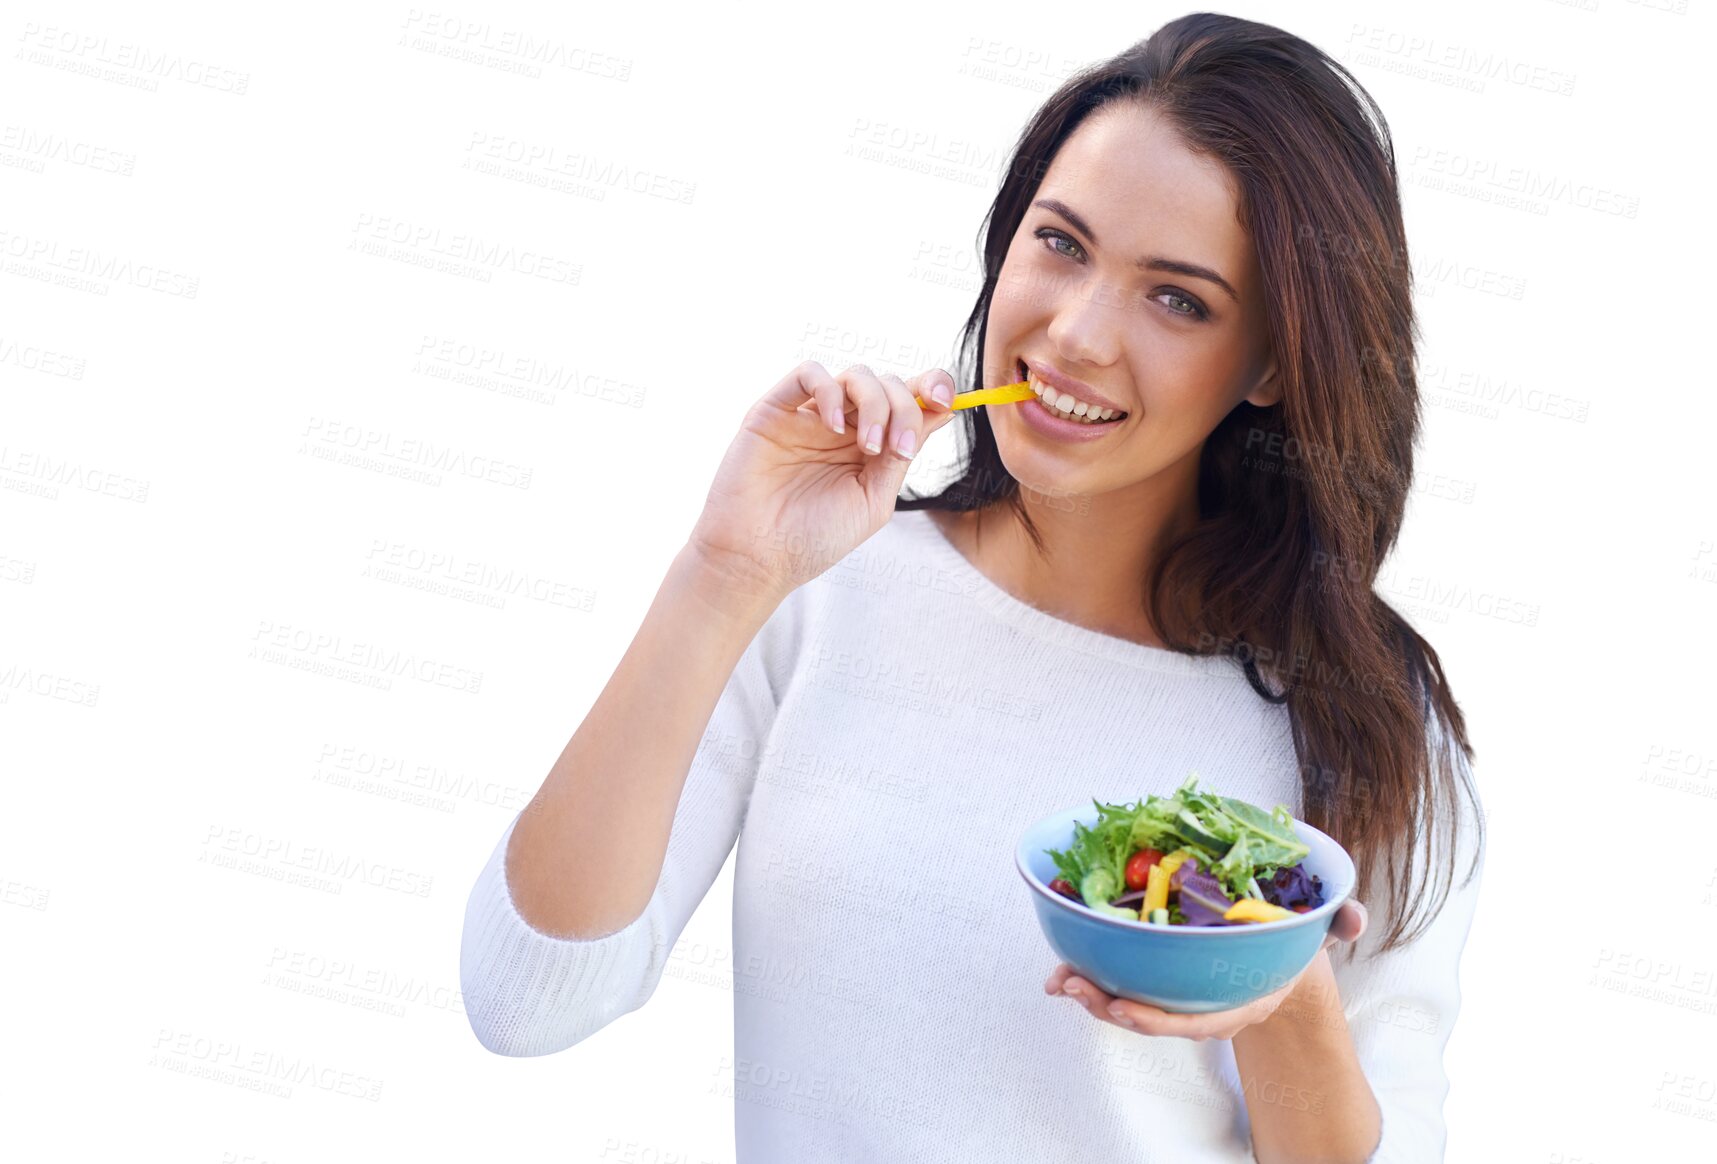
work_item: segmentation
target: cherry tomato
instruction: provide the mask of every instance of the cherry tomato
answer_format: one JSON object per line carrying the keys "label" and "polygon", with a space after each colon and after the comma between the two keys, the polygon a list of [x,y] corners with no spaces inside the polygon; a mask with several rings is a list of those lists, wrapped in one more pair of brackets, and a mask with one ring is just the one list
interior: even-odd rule
{"label": "cherry tomato", "polygon": [[1304,913],[1309,911],[1311,907],[1306,904],[1302,903],[1289,907],[1295,912],[1300,913]]}
{"label": "cherry tomato", "polygon": [[1133,854],[1125,866],[1125,882],[1128,890],[1138,890],[1147,888],[1148,870],[1163,858],[1164,854],[1157,849],[1142,849]]}
{"label": "cherry tomato", "polygon": [[1075,900],[1079,899],[1076,890],[1065,878],[1058,877],[1049,883],[1049,888],[1053,891],[1060,893]]}

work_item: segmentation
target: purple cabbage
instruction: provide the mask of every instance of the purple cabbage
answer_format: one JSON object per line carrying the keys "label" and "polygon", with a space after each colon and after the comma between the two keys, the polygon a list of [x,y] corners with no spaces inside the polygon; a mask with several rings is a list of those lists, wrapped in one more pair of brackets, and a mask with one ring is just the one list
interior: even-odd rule
{"label": "purple cabbage", "polygon": [[1259,888],[1266,900],[1281,907],[1290,908],[1299,905],[1316,908],[1324,903],[1321,881],[1317,876],[1308,874],[1302,862],[1293,866],[1280,868],[1269,878],[1259,880]]}
{"label": "purple cabbage", "polygon": [[1197,858],[1188,858],[1171,876],[1170,887],[1179,891],[1179,903],[1181,912],[1189,926],[1211,926],[1236,924],[1225,919],[1223,915],[1234,904],[1216,877],[1199,868]]}

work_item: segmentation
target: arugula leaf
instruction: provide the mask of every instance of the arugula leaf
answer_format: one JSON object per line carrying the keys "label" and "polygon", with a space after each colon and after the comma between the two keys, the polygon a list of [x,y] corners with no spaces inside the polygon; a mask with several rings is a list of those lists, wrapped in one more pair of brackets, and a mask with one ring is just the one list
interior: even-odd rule
{"label": "arugula leaf", "polygon": [[1269,814],[1247,802],[1221,797],[1220,802],[1225,814],[1250,836],[1254,861],[1258,866],[1271,868],[1295,865],[1310,853],[1310,847],[1299,839],[1293,827],[1292,817],[1285,805],[1277,804]]}

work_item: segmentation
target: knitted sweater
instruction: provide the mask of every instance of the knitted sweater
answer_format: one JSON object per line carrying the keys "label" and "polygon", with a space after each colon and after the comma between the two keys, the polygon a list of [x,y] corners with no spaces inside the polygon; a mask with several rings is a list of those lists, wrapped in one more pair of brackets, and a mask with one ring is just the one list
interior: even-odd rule
{"label": "knitted sweater", "polygon": [[[477,878],[465,911],[460,970],[466,1012],[481,1045],[503,1056],[562,1052],[649,1000],[682,931],[738,841],[733,904],[736,1147],[739,1164],[832,1161],[1161,1161],[1167,1164],[1251,1164],[1250,1124],[1231,1043],[1146,1036],[1093,1018],[1076,1003],[1044,994],[1043,982],[1056,964],[1013,863],[1017,838],[1028,824],[1073,805],[1171,793],[1193,771],[1204,787],[1265,806],[1302,804],[1286,709],[1260,699],[1232,659],[1187,657],[1063,621],[1012,596],[975,569],[922,510],[902,512],[830,570],[791,592],[746,650],[717,703],[688,774],[659,881],[643,914],[617,933],[582,941],[537,932],[516,912],[504,874],[509,823]],[[1384,1121],[1379,1163],[1443,1160],[1444,1046],[1459,1010],[1458,965],[1479,889],[1479,876],[1452,892],[1430,931],[1404,949],[1374,957],[1382,899],[1362,893],[1374,916],[1354,962],[1331,949],[1341,1003]],[[1293,1104],[1321,1104],[1319,1080],[1309,1076]],[[1471,817],[1457,866],[1464,873],[1471,846]]]}

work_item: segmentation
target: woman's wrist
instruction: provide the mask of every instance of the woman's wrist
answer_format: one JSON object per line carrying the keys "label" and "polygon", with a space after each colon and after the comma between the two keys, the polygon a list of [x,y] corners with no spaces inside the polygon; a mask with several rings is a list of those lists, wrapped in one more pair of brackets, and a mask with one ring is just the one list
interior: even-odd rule
{"label": "woman's wrist", "polygon": [[1309,1159],[1366,1161],[1379,1144],[1382,1112],[1363,1072],[1348,1025],[1327,951],[1320,951],[1281,1005],[1265,1020],[1239,1031],[1231,1041],[1252,1127],[1253,1152],[1260,1164]]}
{"label": "woman's wrist", "polygon": [[714,561],[692,544],[688,542],[676,556],[669,570],[668,585],[686,593],[716,617],[755,629],[762,626],[790,592],[772,584],[759,574]]}

